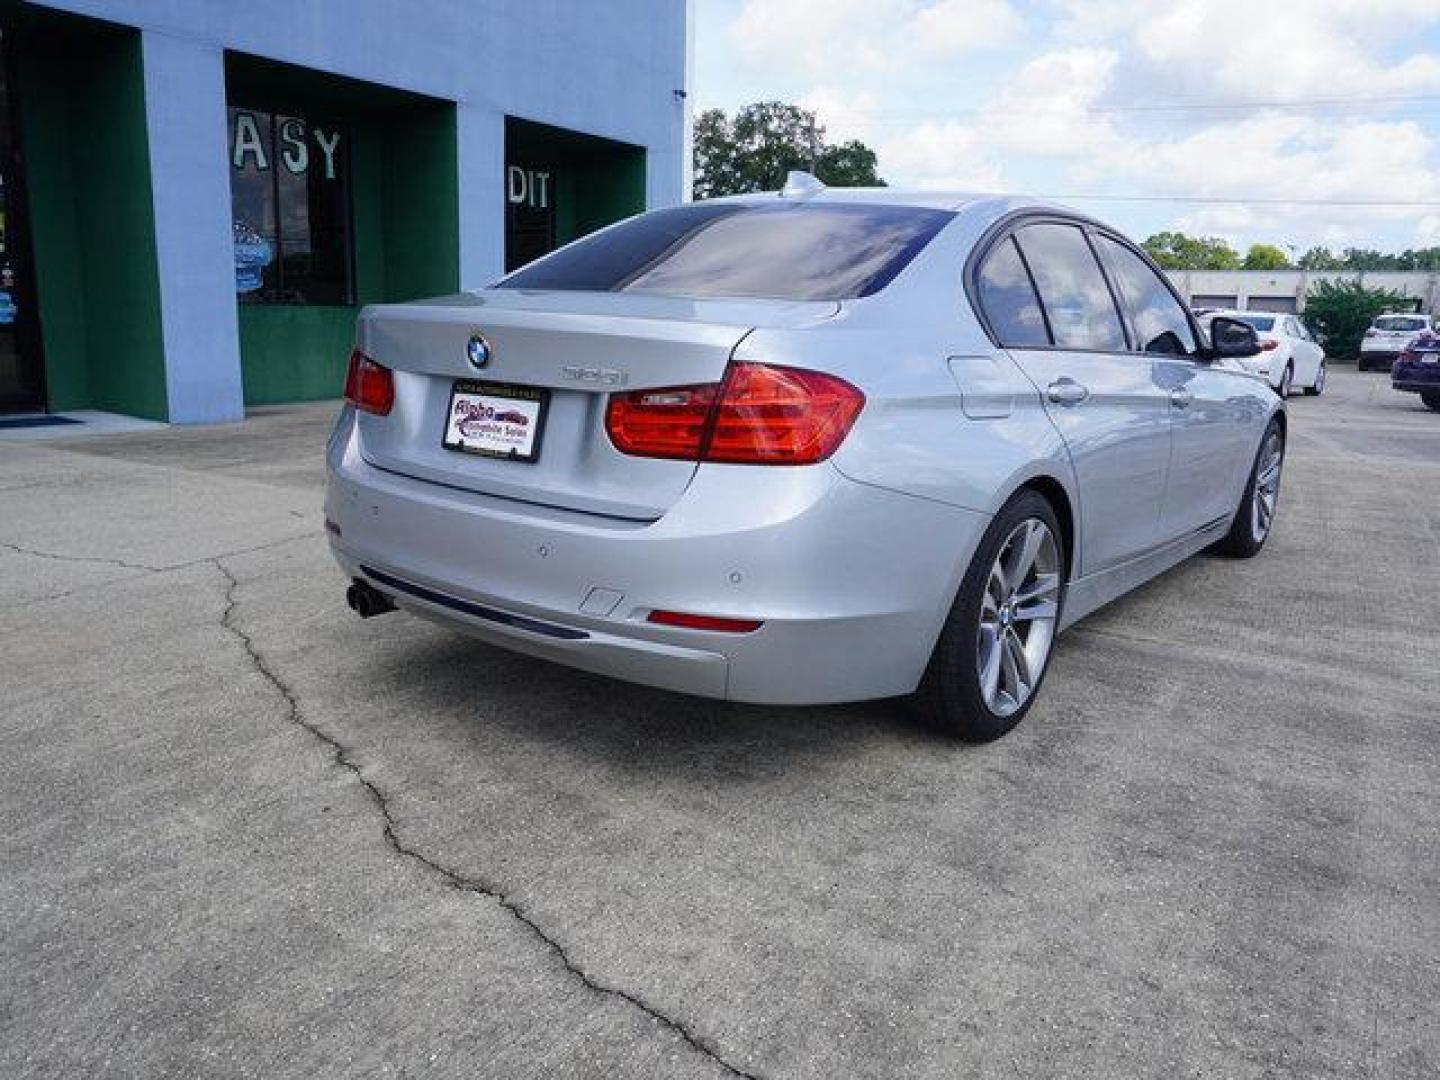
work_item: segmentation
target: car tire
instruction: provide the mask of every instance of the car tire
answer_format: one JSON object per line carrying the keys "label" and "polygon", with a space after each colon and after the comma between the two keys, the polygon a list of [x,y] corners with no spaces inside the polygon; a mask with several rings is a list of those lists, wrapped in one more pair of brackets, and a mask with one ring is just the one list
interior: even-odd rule
{"label": "car tire", "polygon": [[990,741],[1010,731],[1023,719],[1038,696],[1050,660],[1064,600],[1068,571],[1063,533],[1051,502],[1036,491],[1024,490],[1011,499],[992,520],[975,551],[911,704],[916,714],[927,725],[950,736],[974,742]]}
{"label": "car tire", "polygon": [[1433,391],[1422,391],[1420,395],[1422,402],[1430,409],[1436,411],[1440,411],[1440,389]]}
{"label": "car tire", "polygon": [[1293,386],[1293,364],[1288,362],[1285,369],[1282,374],[1280,384],[1276,391],[1282,399],[1288,399],[1291,393]]}
{"label": "car tire", "polygon": [[1357,357],[1357,371],[1361,372],[1365,372],[1369,370],[1368,365],[1363,356]]}
{"label": "car tire", "polygon": [[1259,553],[1272,531],[1274,515],[1277,509],[1285,454],[1285,435],[1279,420],[1272,419],[1261,441],[1240,503],[1227,534],[1210,547],[1214,553],[1236,558],[1250,558]]}
{"label": "car tire", "polygon": [[1326,366],[1323,360],[1318,367],[1314,382],[1311,386],[1305,388],[1304,393],[1308,396],[1318,396],[1323,393],[1326,380]]}

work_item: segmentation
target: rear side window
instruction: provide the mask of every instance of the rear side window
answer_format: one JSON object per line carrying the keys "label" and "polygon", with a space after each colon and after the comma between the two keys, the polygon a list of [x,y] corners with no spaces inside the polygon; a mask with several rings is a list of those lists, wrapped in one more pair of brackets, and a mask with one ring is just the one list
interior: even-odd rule
{"label": "rear side window", "polygon": [[1095,239],[1103,253],[1119,291],[1129,312],[1137,338],[1137,346],[1142,352],[1189,356],[1196,352],[1195,338],[1185,311],[1166,285],[1142,258],[1126,246],[1111,238],[1101,235]]}
{"label": "rear side window", "polygon": [[1050,339],[1033,285],[1012,239],[1008,238],[995,246],[987,257],[977,279],[979,304],[999,344],[1004,347],[1044,346],[1050,344]]}
{"label": "rear side window", "polygon": [[1024,227],[1016,232],[1016,239],[1034,278],[1056,346],[1101,351],[1125,351],[1127,346],[1119,316],[1112,296],[1093,253],[1080,228],[1070,225],[1044,223]]}
{"label": "rear side window", "polygon": [[787,203],[777,199],[774,203],[701,203],[646,213],[577,242],[501,281],[498,288],[617,292],[622,291],[681,297],[837,300],[865,297],[882,289],[900,273],[955,215],[950,211],[908,206],[834,203]]}

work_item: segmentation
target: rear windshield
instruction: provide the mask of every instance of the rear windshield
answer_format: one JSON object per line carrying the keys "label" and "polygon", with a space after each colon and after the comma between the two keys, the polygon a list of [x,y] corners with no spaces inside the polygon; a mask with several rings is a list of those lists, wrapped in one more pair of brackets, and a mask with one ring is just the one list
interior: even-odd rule
{"label": "rear windshield", "polygon": [[644,293],[679,297],[838,300],[868,296],[887,286],[955,215],[950,211],[891,205],[776,202],[772,204],[702,203],[649,212],[579,241],[501,280],[499,288]]}
{"label": "rear windshield", "polygon": [[1273,329],[1275,322],[1275,316],[1247,315],[1234,316],[1237,320],[1247,324],[1257,331],[1269,331]]}
{"label": "rear windshield", "polygon": [[1419,317],[1380,317],[1375,320],[1375,325],[1378,329],[1390,331],[1416,331],[1428,329],[1427,321]]}

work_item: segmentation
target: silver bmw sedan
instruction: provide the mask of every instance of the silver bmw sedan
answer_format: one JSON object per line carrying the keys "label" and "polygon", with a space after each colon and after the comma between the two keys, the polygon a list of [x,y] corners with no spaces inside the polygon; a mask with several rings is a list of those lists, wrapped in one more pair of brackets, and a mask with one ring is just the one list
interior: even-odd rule
{"label": "silver bmw sedan", "polygon": [[961,738],[991,739],[1017,725],[1037,698],[1059,630],[1206,547],[1237,557],[1257,554],[1273,526],[1285,445],[1285,405],[1264,382],[1231,360],[1258,351],[1253,329],[1221,318],[1205,334],[1142,250],[1111,228],[1062,208],[1014,198],[832,189],[797,173],[781,192],[696,203],[642,214],[573,243],[480,290],[421,302],[368,307],[360,316],[343,409],[328,447],[327,531],[355,610],[366,617],[399,607],[520,652],[655,687],[750,703],[811,704],[910,695],[921,718]]}

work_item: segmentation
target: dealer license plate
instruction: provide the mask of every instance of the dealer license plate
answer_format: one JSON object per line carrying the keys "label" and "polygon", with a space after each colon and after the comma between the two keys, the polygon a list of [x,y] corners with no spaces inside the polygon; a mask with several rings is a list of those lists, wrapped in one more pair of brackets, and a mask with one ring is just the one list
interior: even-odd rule
{"label": "dealer license plate", "polygon": [[442,443],[447,449],[518,462],[535,462],[538,457],[549,396],[549,390],[517,385],[458,379],[453,385]]}

